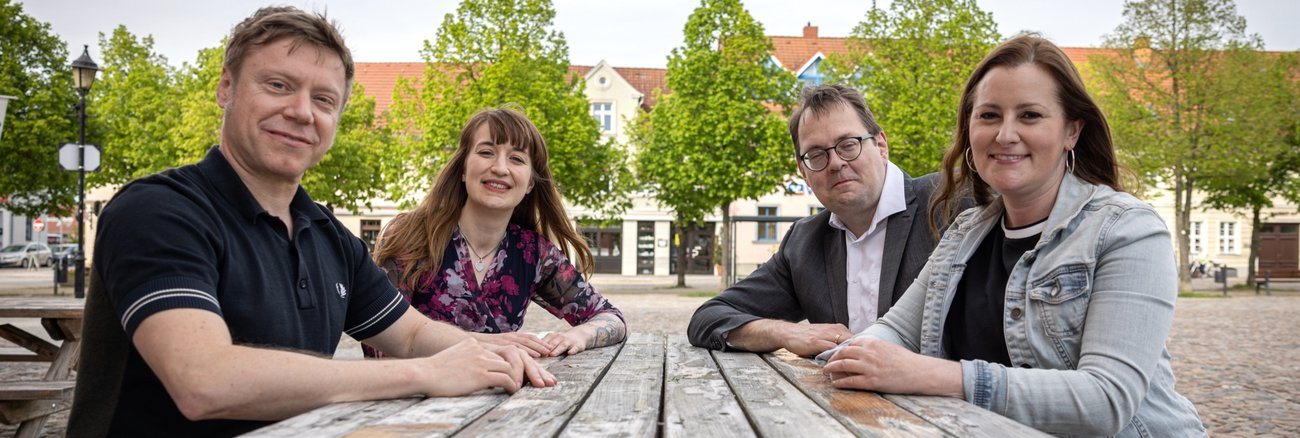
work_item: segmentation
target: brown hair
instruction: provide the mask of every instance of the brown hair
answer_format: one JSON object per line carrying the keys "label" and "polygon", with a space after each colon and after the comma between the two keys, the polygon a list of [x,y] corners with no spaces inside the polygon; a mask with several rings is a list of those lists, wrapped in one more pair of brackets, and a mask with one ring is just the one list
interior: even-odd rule
{"label": "brown hair", "polygon": [[852,88],[839,84],[826,84],[820,86],[804,88],[801,93],[801,101],[798,107],[790,117],[788,123],[791,137],[793,142],[796,158],[799,153],[799,143],[798,132],[803,114],[810,111],[815,116],[823,116],[838,105],[846,105],[853,109],[871,135],[878,135],[882,130],[869,109],[862,95]]}
{"label": "brown hair", "polygon": [[355,71],[355,66],[349,50],[335,24],[320,14],[310,14],[291,6],[272,6],[263,7],[234,27],[226,45],[223,64],[223,68],[232,73],[232,77],[237,77],[243,62],[253,47],[269,44],[285,38],[291,38],[295,41],[290,50],[296,50],[299,44],[306,43],[328,50],[339,56],[344,66],[345,84],[343,103],[345,104],[352,88]]}
{"label": "brown hair", "polygon": [[955,216],[959,198],[969,193],[977,205],[988,205],[994,197],[989,186],[976,172],[972,172],[966,159],[966,154],[970,146],[970,119],[973,109],[975,89],[989,71],[1001,67],[1010,68],[1030,64],[1040,67],[1056,80],[1058,99],[1068,120],[1084,122],[1074,150],[1073,174],[1091,184],[1106,185],[1117,191],[1123,191],[1110,131],[1105,116],[1086,90],[1080,75],[1074,65],[1061,49],[1046,39],[1034,34],[1022,34],[1004,42],[996,48],[977,65],[966,84],[960,102],[956,133],[952,144],[943,157],[939,195],[932,199],[929,207],[931,231],[938,233],[937,220],[948,221]]}
{"label": "brown hair", "polygon": [[381,265],[389,261],[400,261],[405,267],[400,283],[412,288],[423,273],[439,270],[445,249],[456,226],[468,196],[462,179],[473,143],[473,135],[482,125],[487,124],[493,142],[498,144],[509,143],[529,154],[532,165],[533,190],[514,208],[510,222],[536,232],[559,247],[588,276],[595,263],[586,243],[577,233],[567,217],[548,165],[548,154],[544,139],[534,124],[520,111],[508,106],[480,110],[471,117],[461,132],[458,147],[448,162],[440,171],[434,184],[416,209],[399,215],[388,226],[375,250],[374,260]]}

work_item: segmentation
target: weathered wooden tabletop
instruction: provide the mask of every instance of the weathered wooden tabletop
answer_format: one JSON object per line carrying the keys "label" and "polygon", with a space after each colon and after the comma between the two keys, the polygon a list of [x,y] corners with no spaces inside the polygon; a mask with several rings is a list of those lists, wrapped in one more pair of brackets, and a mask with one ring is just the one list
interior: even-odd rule
{"label": "weathered wooden tabletop", "polygon": [[273,437],[388,437],[495,436],[513,438],[546,436],[735,437],[766,436],[873,436],[978,437],[1045,436],[1032,429],[960,400],[942,397],[879,395],[871,392],[834,389],[815,362],[783,351],[775,354],[759,354],[711,351],[690,346],[684,336],[632,334],[624,345],[591,350],[577,355],[544,363],[561,383],[553,388],[524,388],[512,396],[496,391],[455,398],[417,398],[333,404],[272,425],[244,436]]}

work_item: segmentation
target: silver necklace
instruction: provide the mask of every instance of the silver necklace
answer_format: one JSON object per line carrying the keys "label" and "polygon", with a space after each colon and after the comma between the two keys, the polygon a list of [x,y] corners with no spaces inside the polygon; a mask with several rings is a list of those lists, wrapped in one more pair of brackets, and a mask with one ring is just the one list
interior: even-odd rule
{"label": "silver necklace", "polygon": [[[486,267],[484,261],[487,255],[479,255],[466,235],[465,240],[467,245],[473,254],[477,259],[474,263],[475,272],[483,272]],[[499,248],[502,242],[504,242],[504,235],[502,238],[494,248],[494,250]],[[490,255],[495,251],[487,253]]]}

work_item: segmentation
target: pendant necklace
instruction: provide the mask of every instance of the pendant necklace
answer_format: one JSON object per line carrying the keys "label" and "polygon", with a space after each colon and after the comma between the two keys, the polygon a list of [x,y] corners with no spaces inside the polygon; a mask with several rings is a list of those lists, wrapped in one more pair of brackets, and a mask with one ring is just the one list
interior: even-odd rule
{"label": "pendant necklace", "polygon": [[[486,267],[484,261],[486,259],[486,255],[480,255],[466,236],[465,241],[470,250],[477,259],[474,263],[474,268],[476,272],[483,272]],[[494,250],[499,248],[502,242],[504,242],[504,235],[494,249]],[[488,255],[495,253],[493,252],[489,252]]]}

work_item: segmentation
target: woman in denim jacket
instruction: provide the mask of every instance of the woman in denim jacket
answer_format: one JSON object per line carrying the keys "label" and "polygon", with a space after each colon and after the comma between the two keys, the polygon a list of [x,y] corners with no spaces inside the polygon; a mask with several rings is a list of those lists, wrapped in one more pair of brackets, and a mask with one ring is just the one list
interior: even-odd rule
{"label": "woman in denim jacket", "polygon": [[931,205],[931,217],[952,217],[942,206],[969,193],[979,205],[960,214],[949,227],[911,288],[879,322],[821,357],[836,386],[892,393],[942,395],[960,398],[1043,431],[1063,435],[1096,436],[1204,436],[1206,432],[1193,405],[1176,391],[1166,341],[1174,315],[1178,278],[1168,229],[1150,206],[1123,192],[1106,118],[1087,93],[1074,66],[1058,47],[1036,35],[1022,35],[1001,44],[976,67],[962,95],[956,144],[945,154],[943,186]]}

